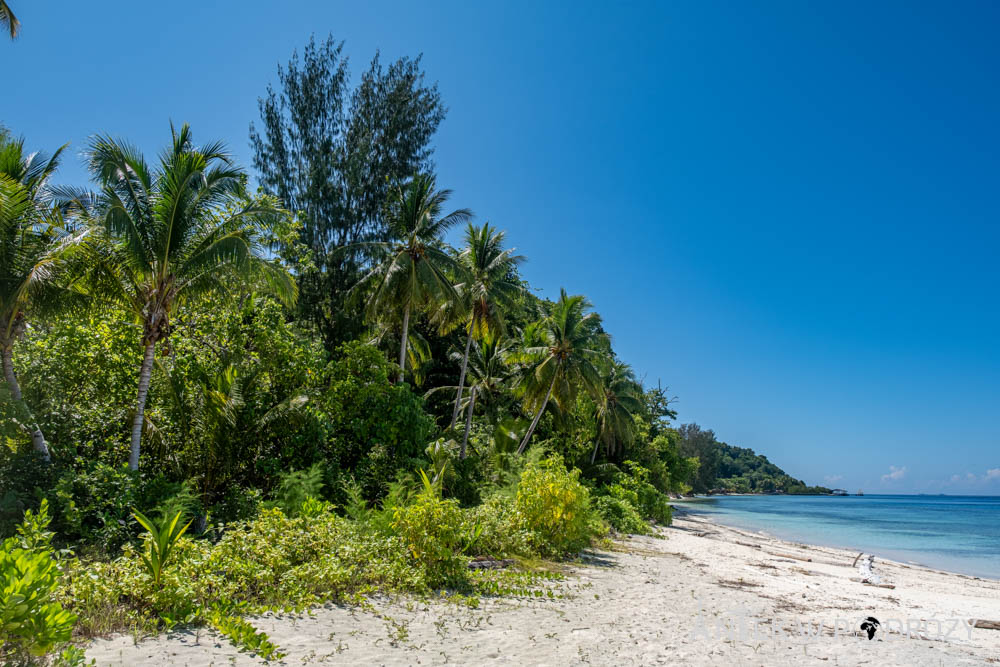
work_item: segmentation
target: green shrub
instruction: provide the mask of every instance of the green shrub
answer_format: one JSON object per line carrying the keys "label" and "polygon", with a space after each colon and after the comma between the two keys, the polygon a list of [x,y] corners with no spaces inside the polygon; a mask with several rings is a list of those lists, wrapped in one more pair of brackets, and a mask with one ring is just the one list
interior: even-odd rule
{"label": "green shrub", "polygon": [[140,498],[140,486],[138,474],[128,470],[126,466],[111,466],[104,463],[79,461],[76,469],[67,470],[60,478],[55,486],[57,510],[57,528],[62,537],[69,541],[83,541],[97,546],[109,553],[113,553],[137,534],[131,517],[134,506],[148,506]]}
{"label": "green shrub", "polygon": [[227,616],[258,612],[274,607],[299,609],[328,600],[350,599],[354,595],[379,590],[428,592],[430,588],[423,568],[414,568],[407,546],[399,536],[386,535],[327,511],[314,516],[288,517],[277,509],[266,509],[252,522],[232,525],[217,543],[181,537],[173,550],[170,567],[163,570],[160,587],[155,585],[137,549],[128,543],[119,558],[109,562],[74,563],[67,575],[62,597],[80,617],[79,625],[85,634],[95,634],[130,628],[148,632],[178,624],[207,622],[213,609],[224,609]]}
{"label": "green shrub", "polygon": [[54,466],[47,463],[29,444],[17,450],[12,450],[5,446],[0,439],[0,539],[13,535],[25,511],[29,509],[37,509],[43,495],[55,483]]}
{"label": "green shrub", "polygon": [[425,487],[410,504],[394,509],[392,527],[401,537],[411,556],[426,572],[428,582],[433,586],[444,585],[461,585],[466,583],[467,560],[462,553],[468,535],[463,530],[463,516],[457,500],[441,498],[437,489],[422,470],[421,473]]}
{"label": "green shrub", "polygon": [[319,499],[324,485],[322,468],[319,464],[315,464],[308,469],[296,471],[290,471],[281,475],[279,483],[274,492],[274,500],[267,506],[280,508],[287,516],[297,516],[308,499]]}
{"label": "green shrub", "polygon": [[19,537],[4,540],[0,549],[0,661],[4,662],[24,653],[40,657],[70,639],[76,616],[64,609],[55,598],[60,573],[50,544],[52,534],[46,531],[49,523],[47,502],[43,500],[38,513],[26,512],[23,524],[18,531]]}
{"label": "green shrub", "polygon": [[160,518],[171,518],[179,513],[188,517],[202,516],[204,509],[191,480],[171,483],[161,476],[157,478],[152,482],[144,485],[143,492],[147,504],[153,504],[155,514]]}
{"label": "green shrub", "polygon": [[621,501],[629,505],[638,513],[640,506],[639,493],[628,483],[628,479],[621,476],[620,481],[607,486],[604,490],[605,494]]}
{"label": "green shrub", "polygon": [[263,503],[262,493],[259,489],[234,486],[227,490],[219,502],[210,508],[210,514],[213,520],[227,524],[239,521],[251,520],[257,516]]}
{"label": "green shrub", "polygon": [[595,531],[588,490],[579,482],[579,470],[567,471],[560,456],[555,456],[542,461],[530,463],[523,472],[517,489],[516,508],[525,526],[532,534],[533,542],[538,552],[544,555],[559,555],[580,550],[588,545]]}
{"label": "green shrub", "polygon": [[594,497],[594,507],[598,514],[613,528],[618,532],[632,534],[644,534],[649,532],[649,526],[633,505],[624,499],[608,495]]}
{"label": "green shrub", "polygon": [[[467,554],[475,556],[486,556],[494,558],[504,558],[516,555],[525,556],[536,555],[532,532],[527,528],[512,499],[503,495],[494,495],[479,506],[466,510],[465,526],[464,531],[470,544]],[[476,530],[480,532],[472,539]]]}
{"label": "green shrub", "polygon": [[672,519],[672,511],[669,504],[669,497],[657,489],[650,481],[650,471],[637,463],[625,460],[624,465],[627,472],[620,477],[618,484],[630,493],[630,501],[634,492],[635,501],[633,504],[639,511],[643,518],[652,520],[663,525],[669,525]]}
{"label": "green shrub", "polygon": [[[394,382],[398,369],[377,348],[354,341],[339,348],[336,360],[327,365],[321,376],[322,390],[308,408],[320,422],[325,433],[321,455],[338,468],[330,474],[340,480],[352,475],[361,486],[367,500],[374,501],[383,497],[400,469],[412,469],[414,461],[421,459],[435,429],[433,419],[423,410],[423,400],[406,385]],[[339,490],[339,481],[329,487]]]}

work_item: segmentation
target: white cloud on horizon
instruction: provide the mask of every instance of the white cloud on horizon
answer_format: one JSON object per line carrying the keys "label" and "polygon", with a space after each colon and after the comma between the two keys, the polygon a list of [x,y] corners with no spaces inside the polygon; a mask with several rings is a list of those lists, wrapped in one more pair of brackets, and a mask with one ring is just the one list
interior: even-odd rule
{"label": "white cloud on horizon", "polygon": [[903,479],[907,470],[906,466],[898,467],[890,464],[890,472],[881,476],[881,480],[883,483],[891,481],[897,481]]}
{"label": "white cloud on horizon", "polygon": [[[954,485],[955,484],[964,486],[988,484],[996,481],[1000,481],[1000,468],[987,469],[984,475],[981,476],[971,472],[968,472],[963,475],[959,474],[953,474],[944,484]],[[883,476],[884,481],[887,476]]]}

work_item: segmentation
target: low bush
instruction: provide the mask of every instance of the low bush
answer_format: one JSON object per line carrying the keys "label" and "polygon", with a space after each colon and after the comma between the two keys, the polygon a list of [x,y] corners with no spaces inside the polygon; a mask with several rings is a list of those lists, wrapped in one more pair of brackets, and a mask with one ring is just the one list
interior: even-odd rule
{"label": "low bush", "polygon": [[138,474],[128,470],[127,466],[113,466],[99,462],[87,462],[80,460],[75,468],[66,471],[55,484],[57,518],[56,525],[62,538],[70,542],[82,541],[95,546],[108,553],[114,553],[137,534],[137,528],[131,516],[134,506],[148,506],[140,501],[140,482]]}
{"label": "low bush", "polygon": [[49,464],[28,444],[19,449],[12,450],[2,444],[2,436],[0,436],[0,539],[13,535],[25,511],[29,509],[37,510],[44,493],[50,489],[55,480],[53,466]]}
{"label": "low bush", "polygon": [[597,532],[596,517],[591,509],[589,492],[579,481],[579,470],[568,471],[560,457],[554,456],[541,461],[529,463],[522,474],[517,490],[515,505],[524,526],[531,532],[533,545],[540,555],[560,555],[581,550],[589,544],[590,540]]}
{"label": "low bush", "polygon": [[489,498],[482,504],[466,511],[465,533],[470,537],[469,555],[497,558],[505,558],[517,555],[524,556],[536,555],[535,538],[518,511],[512,498],[500,493]]}
{"label": "low bush", "polygon": [[608,495],[594,497],[594,507],[598,514],[613,528],[618,532],[630,534],[646,534],[649,530],[649,526],[633,505],[624,499]]}
{"label": "low bush", "polygon": [[319,499],[324,485],[322,468],[319,464],[315,464],[309,468],[302,470],[293,470],[280,475],[280,480],[274,492],[274,500],[264,506],[281,509],[287,516],[297,516],[307,499]]}
{"label": "low bush", "polygon": [[424,488],[410,504],[393,509],[393,529],[402,539],[415,563],[424,570],[428,583],[433,586],[445,585],[452,586],[466,585],[467,559],[463,553],[471,538],[463,529],[463,515],[457,500],[441,498],[436,486],[430,482],[425,473],[421,471]]}
{"label": "low bush", "polygon": [[51,543],[52,533],[47,531],[50,522],[47,503],[44,499],[37,514],[29,510],[25,514],[23,523],[18,529],[18,536],[5,539],[0,547],[0,663],[9,664],[23,660],[25,655],[41,656],[70,639],[76,617],[55,599],[60,572]]}
{"label": "low bush", "polygon": [[247,633],[231,619],[270,609],[299,609],[328,600],[348,599],[377,590],[429,592],[431,587],[423,568],[414,568],[406,543],[399,536],[387,536],[356,522],[334,515],[325,504],[319,513],[304,512],[292,519],[277,509],[264,509],[254,521],[232,525],[217,543],[181,537],[176,543],[158,585],[139,551],[129,543],[119,558],[109,562],[74,562],[67,572],[61,599],[80,617],[79,629],[86,637],[131,627],[140,633],[187,624],[214,622],[223,619],[242,636]]}
{"label": "low bush", "polygon": [[624,487],[635,492],[638,500],[637,508],[643,517],[663,525],[670,525],[672,518],[672,512],[669,502],[669,497],[657,489],[650,481],[650,471],[637,463],[625,460],[624,465],[628,474],[624,476],[620,483]]}

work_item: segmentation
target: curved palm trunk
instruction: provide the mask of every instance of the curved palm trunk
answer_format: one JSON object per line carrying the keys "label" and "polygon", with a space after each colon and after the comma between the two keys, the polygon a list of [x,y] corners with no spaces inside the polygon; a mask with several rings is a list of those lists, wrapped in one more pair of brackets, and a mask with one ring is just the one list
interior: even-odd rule
{"label": "curved palm trunk", "polygon": [[473,387],[471,390],[465,429],[463,440],[460,452],[460,459],[465,459],[467,455],[467,445],[469,436],[476,398],[476,387]]}
{"label": "curved palm trunk", "polygon": [[595,445],[590,462],[592,466],[595,462],[597,453],[600,442],[599,440],[595,440]]}
{"label": "curved palm trunk", "polygon": [[[12,356],[12,349],[6,346],[2,351],[2,362],[4,377],[10,389],[13,399],[19,403],[23,403],[22,393],[13,367]],[[32,426],[32,442],[35,450],[41,454],[46,462],[50,461],[50,453],[46,442],[44,436],[36,421]],[[32,421],[35,421],[32,415]]]}
{"label": "curved palm trunk", "polygon": [[464,381],[466,376],[472,338],[471,333],[471,325],[470,331],[467,337],[467,343],[465,349],[460,375],[457,394],[454,407],[453,415],[448,429],[453,429],[457,421],[460,410],[460,403],[463,395]]}
{"label": "curved palm trunk", "polygon": [[136,413],[133,421],[131,437],[131,448],[129,460],[129,469],[134,471],[138,469],[141,439],[144,422],[144,410],[150,384],[155,352],[155,341],[146,343],[140,374]]}
{"label": "curved palm trunk", "polygon": [[402,383],[404,379],[406,358],[409,320],[410,316],[410,307],[408,303],[404,311],[404,315],[402,331],[401,344],[399,360],[400,370],[398,382]]}
{"label": "curved palm trunk", "polygon": [[558,375],[558,367],[554,373],[553,378],[544,400],[540,408],[534,418],[526,434],[517,451],[518,455],[522,454],[528,443],[545,409],[553,391]]}

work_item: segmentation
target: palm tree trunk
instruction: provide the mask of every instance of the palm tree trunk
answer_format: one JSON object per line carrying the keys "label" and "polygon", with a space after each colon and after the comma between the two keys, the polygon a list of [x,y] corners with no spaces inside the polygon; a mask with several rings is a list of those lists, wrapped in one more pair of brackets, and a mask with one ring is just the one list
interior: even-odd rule
{"label": "palm tree trunk", "polygon": [[526,434],[517,451],[518,455],[522,454],[528,443],[545,409],[553,391],[558,375],[558,366],[554,372],[553,378],[544,400],[540,408],[534,418]]}
{"label": "palm tree trunk", "polygon": [[476,387],[474,386],[471,390],[464,436],[460,452],[460,459],[465,459],[467,454],[467,445],[469,436],[476,398]]}
{"label": "palm tree trunk", "polygon": [[471,325],[467,340],[460,375],[459,383],[452,418],[448,429],[454,429],[460,411],[460,403],[462,398],[464,385],[464,380],[466,376],[472,338],[471,333]]}
{"label": "palm tree trunk", "polygon": [[595,462],[596,458],[596,454],[598,450],[600,440],[595,440],[595,445],[590,462],[592,466]]}
{"label": "palm tree trunk", "polygon": [[146,343],[140,374],[136,412],[132,426],[131,441],[131,448],[129,460],[129,469],[134,471],[138,469],[141,439],[144,422],[144,411],[149,389],[155,352],[155,340]]}
{"label": "palm tree trunk", "polygon": [[[22,393],[13,367],[12,354],[12,349],[9,347],[4,347],[1,354],[3,370],[5,380],[9,386],[12,397],[17,403],[23,403]],[[46,462],[50,461],[50,453],[46,442],[44,436],[37,423],[33,423],[32,438],[32,442],[35,450],[41,454]],[[33,415],[31,420],[34,421]]]}
{"label": "palm tree trunk", "polygon": [[404,311],[404,315],[402,331],[401,343],[399,360],[400,370],[398,382],[402,383],[404,378],[406,358],[408,329],[410,314],[410,306],[408,303]]}

